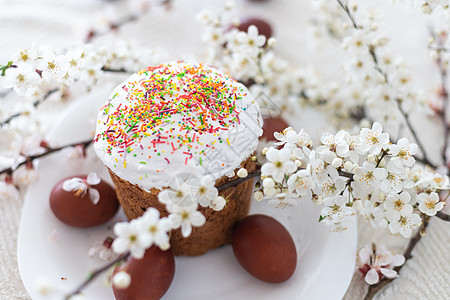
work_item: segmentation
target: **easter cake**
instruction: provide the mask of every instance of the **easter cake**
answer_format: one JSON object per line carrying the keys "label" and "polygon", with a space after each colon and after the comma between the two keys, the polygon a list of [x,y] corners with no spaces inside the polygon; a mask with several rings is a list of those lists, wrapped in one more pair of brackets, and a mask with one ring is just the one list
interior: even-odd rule
{"label": "easter cake", "polygon": [[[214,177],[216,188],[236,178],[235,172],[242,167],[251,172],[257,168],[251,158],[258,145],[258,139],[262,134],[262,120],[258,105],[245,86],[213,67],[194,62],[173,62],[146,69],[133,75],[117,87],[99,112],[94,145],[95,152],[106,166],[116,187],[117,195],[125,213],[130,220],[142,215],[148,207],[156,207],[164,217],[168,215],[165,205],[158,201],[158,193],[167,187],[177,174],[193,174],[200,177],[208,174]],[[227,200],[225,207],[219,211],[206,207],[198,207],[199,211],[206,217],[206,224],[200,227],[195,227],[188,238],[183,238],[180,230],[173,231],[170,240],[172,250],[175,255],[200,255],[223,244],[230,242],[231,230],[234,224],[248,214],[253,185],[252,181],[248,180],[238,185],[221,190],[219,194]]]}

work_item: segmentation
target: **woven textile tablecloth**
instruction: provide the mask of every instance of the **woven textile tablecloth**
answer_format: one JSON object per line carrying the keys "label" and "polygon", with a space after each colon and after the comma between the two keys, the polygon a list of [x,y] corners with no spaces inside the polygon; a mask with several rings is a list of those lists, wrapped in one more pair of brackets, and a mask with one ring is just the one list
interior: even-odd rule
{"label": "woven textile tablecloth", "polygon": [[[33,41],[39,45],[48,44],[61,48],[78,43],[84,25],[92,23],[105,13],[102,9],[106,2],[98,0],[76,0],[70,1],[42,0],[38,1],[28,0],[14,1],[0,0],[0,62],[6,62],[15,51],[30,46]],[[400,272],[401,276],[377,295],[376,299],[450,299],[450,224],[434,218],[430,223],[427,234],[412,253],[413,257]],[[135,37],[144,45],[165,47],[163,36],[169,35],[172,40],[186,41],[186,35],[197,33],[192,43],[180,43],[177,47],[177,51],[183,54],[183,59],[188,58],[199,52],[196,42],[201,34],[201,27],[195,20],[195,14],[200,11],[203,5],[214,7],[213,1],[191,0],[193,1],[174,1],[174,11],[169,19],[147,18],[125,26],[116,34],[109,34],[106,38],[122,38]],[[297,49],[307,43],[306,37],[298,32],[307,23],[311,12],[309,0],[292,0],[258,2],[239,0],[236,4],[241,16],[262,16],[271,21],[274,26],[282,54],[293,63],[300,65],[308,61],[308,57],[298,55]],[[17,265],[17,238],[24,192],[23,190],[20,200],[0,200],[0,300],[19,299],[30,299],[21,281]],[[392,250],[400,253],[404,250],[407,241],[400,237],[393,237],[386,231],[375,231],[364,224],[359,224],[359,248],[373,241],[380,245],[384,244]],[[394,41],[400,50],[412,50],[401,53],[411,60],[412,68],[422,74],[419,79],[427,77],[436,78],[429,68],[424,68],[414,59],[413,44],[425,41],[426,35],[426,27],[418,33],[412,26],[402,41]],[[400,24],[397,28],[393,27],[394,34],[404,35],[405,22],[410,22],[411,26],[424,23],[416,22],[416,13],[408,11],[403,14],[402,8],[394,8],[389,15]],[[344,299],[349,300],[363,298],[368,287],[356,272]],[[50,121],[64,108],[65,104],[53,104],[42,107],[41,112]],[[427,136],[428,141],[427,145],[432,145],[432,136]],[[391,5],[390,1],[383,1],[384,6]],[[163,41],[158,45],[154,45],[154,40]],[[399,17],[392,17],[393,12],[399,13]],[[50,126],[44,122],[42,126]]]}

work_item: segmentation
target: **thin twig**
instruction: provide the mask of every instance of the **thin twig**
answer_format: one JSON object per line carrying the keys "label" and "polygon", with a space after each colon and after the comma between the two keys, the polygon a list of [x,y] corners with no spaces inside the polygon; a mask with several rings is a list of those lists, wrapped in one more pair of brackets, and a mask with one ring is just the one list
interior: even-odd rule
{"label": "thin twig", "polygon": [[395,99],[397,104],[398,109],[403,116],[405,120],[405,122],[417,144],[423,155],[422,160],[423,161],[428,165],[434,167],[432,168],[436,168],[436,167],[428,158],[423,144],[418,137],[417,133],[413,127],[408,114],[404,111],[403,107],[402,107],[400,99],[396,97]]}
{"label": "thin twig", "polygon": [[[58,91],[58,89],[52,89],[40,99],[37,100],[33,102],[33,106],[36,108],[38,107],[44,102],[54,93]],[[11,122],[14,119],[18,117],[26,114],[26,112],[19,112],[10,116],[6,119],[1,122],[0,123],[0,128]]]}
{"label": "thin twig", "polygon": [[341,0],[337,0],[337,1],[341,7],[346,13],[352,23],[352,24],[355,29],[359,28],[355,21],[353,16],[350,11],[347,5],[344,4]]}
{"label": "thin twig", "polygon": [[[406,261],[411,258],[412,251],[416,245],[425,234],[426,232],[426,227],[428,226],[428,222],[429,216],[423,216],[423,220],[422,224],[420,228],[414,236],[415,237],[411,238],[405,251],[403,255]],[[363,300],[371,300],[383,287],[395,279],[389,279],[385,277],[377,284],[370,286]],[[401,266],[394,268],[395,271],[399,272],[406,263]]]}
{"label": "thin twig", "polygon": [[83,282],[73,291],[67,295],[64,299],[65,300],[70,300],[71,297],[76,295],[78,294],[85,288],[98,276],[120,262],[125,261],[130,256],[130,252],[126,252],[126,253],[120,256],[114,260],[103,266],[90,272],[84,282]]}
{"label": "thin twig", "polygon": [[25,159],[15,167],[16,168],[11,167],[1,170],[0,169],[0,174],[10,174],[16,169],[21,166],[26,164],[27,162],[31,162],[35,160],[36,159],[41,158],[50,154],[61,150],[68,147],[72,147],[77,146],[79,145],[84,147],[85,148],[89,146],[93,141],[92,139],[85,141],[71,144],[58,147],[54,148],[46,148],[46,152],[37,155],[25,156]]}

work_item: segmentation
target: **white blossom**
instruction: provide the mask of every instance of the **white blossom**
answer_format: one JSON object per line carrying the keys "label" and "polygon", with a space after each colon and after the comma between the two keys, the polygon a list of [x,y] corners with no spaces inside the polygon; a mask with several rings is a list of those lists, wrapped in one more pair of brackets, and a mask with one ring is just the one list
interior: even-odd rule
{"label": "white blossom", "polygon": [[170,214],[169,218],[173,223],[175,228],[181,227],[181,232],[183,237],[189,237],[192,231],[192,226],[197,227],[204,225],[206,221],[205,217],[202,213],[197,210],[197,204],[192,205],[183,207],[170,202],[166,207]]}
{"label": "white blossom", "polygon": [[381,123],[375,122],[372,127],[373,129],[363,128],[360,133],[361,141],[359,147],[360,152],[365,153],[369,151],[377,156],[389,143],[389,133],[383,133]]}
{"label": "white blossom", "polygon": [[206,175],[199,180],[191,177],[188,181],[188,185],[190,186],[193,193],[192,198],[197,201],[201,206],[206,207],[211,206],[212,201],[216,200],[218,195],[218,191],[215,186],[215,182],[214,178],[210,175]]}
{"label": "white blossom", "polygon": [[338,196],[324,198],[323,203],[326,206],[322,210],[320,214],[323,218],[323,222],[330,224],[338,224],[342,222],[348,216],[354,213],[351,207],[346,206],[347,200],[346,196],[340,195],[336,195]]}
{"label": "white blossom", "polygon": [[369,247],[371,246],[367,245],[359,251],[359,259],[363,265],[359,269],[363,275],[367,283],[371,285],[378,283],[383,276],[391,279],[397,277],[397,272],[393,268],[403,265],[405,261],[405,257],[403,255],[395,254],[388,250],[384,247],[380,247],[375,250],[374,247]]}
{"label": "white blossom", "polygon": [[291,192],[295,191],[295,193],[301,197],[302,196],[306,196],[311,194],[311,190],[314,186],[314,183],[310,177],[310,173],[306,170],[299,170],[291,176],[289,178],[287,182],[289,192]]}
{"label": "white blossom", "polygon": [[381,184],[382,179],[386,178],[386,170],[382,168],[378,168],[373,164],[368,162],[364,162],[362,167],[355,168],[354,173],[354,183],[357,184],[359,183],[361,187],[369,190],[373,189],[377,189]]}
{"label": "white blossom", "polygon": [[404,191],[399,194],[390,194],[386,197],[386,201],[384,204],[385,209],[389,211],[389,213],[398,215],[397,216],[397,217],[404,216],[408,216],[412,214],[413,210],[413,208],[411,204],[409,204],[411,197],[409,193],[405,191]]}
{"label": "white blossom", "polygon": [[440,202],[439,196],[436,192],[432,192],[430,193],[420,193],[417,198],[417,199],[419,203],[419,210],[429,216],[435,216],[438,211],[442,210],[445,204],[445,202]]}
{"label": "white blossom", "polygon": [[147,229],[141,227],[138,219],[134,219],[129,222],[124,222],[116,223],[114,227],[114,232],[117,237],[112,244],[112,248],[115,253],[120,254],[124,253],[129,250],[130,250],[132,256],[137,259],[141,259],[144,255],[148,242],[145,235],[142,235],[143,231]]}
{"label": "white blossom", "polygon": [[389,228],[392,234],[400,233],[403,237],[408,238],[411,236],[413,229],[417,228],[421,223],[421,219],[419,215],[414,213],[407,215],[403,215],[395,213],[388,213],[387,218],[389,222]]}
{"label": "white blossom", "polygon": [[40,81],[40,77],[31,64],[21,64],[15,68],[8,68],[5,73],[4,86],[6,88],[13,88],[19,95],[32,94],[36,88]]}
{"label": "white blossom", "polygon": [[138,225],[140,234],[140,239],[147,249],[154,245],[155,245],[164,250],[168,249],[170,246],[168,233],[173,227],[168,218],[164,218],[160,219],[160,215],[158,210],[150,206],[143,215],[139,219]]}
{"label": "white blossom", "polygon": [[86,179],[76,178],[78,177],[71,178],[64,181],[62,187],[64,191],[71,192],[75,192],[76,197],[82,197],[89,193],[90,199],[94,205],[98,203],[100,199],[100,195],[97,189],[96,189],[91,186],[98,185],[101,181],[101,180],[96,173],[89,173]]}
{"label": "white blossom", "polygon": [[294,162],[290,160],[291,153],[288,149],[284,149],[278,150],[272,147],[267,151],[266,156],[268,162],[263,165],[261,169],[261,175],[272,176],[275,181],[281,182],[285,176],[289,174],[294,172],[297,168]]}
{"label": "white blossom", "polygon": [[416,162],[413,156],[414,155],[418,152],[418,147],[417,145],[412,143],[410,144],[407,138],[402,138],[398,140],[397,144],[394,144],[389,146],[390,154],[399,157],[404,164],[405,165],[409,167],[414,166],[412,165]]}
{"label": "white blossom", "polygon": [[402,164],[397,163],[399,159],[391,159],[388,164],[386,168],[386,178],[383,178],[381,182],[381,189],[385,192],[392,192],[397,193],[401,191],[403,187],[403,179],[405,175],[405,171]]}

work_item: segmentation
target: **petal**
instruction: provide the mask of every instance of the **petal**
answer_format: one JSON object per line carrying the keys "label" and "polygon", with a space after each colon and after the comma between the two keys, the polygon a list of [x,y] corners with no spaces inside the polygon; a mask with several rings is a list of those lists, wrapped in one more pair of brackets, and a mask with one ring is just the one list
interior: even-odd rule
{"label": "petal", "polygon": [[289,161],[289,160],[291,156],[291,150],[284,148],[280,150],[279,150],[278,154],[279,158],[280,161],[284,162]]}
{"label": "petal", "polygon": [[129,244],[127,240],[123,238],[116,238],[113,243],[112,246],[113,251],[118,254],[120,254],[128,250]]}
{"label": "petal", "polygon": [[192,231],[192,228],[190,223],[185,221],[183,221],[181,225],[181,230],[182,236],[186,238],[187,237],[189,237]]}
{"label": "petal", "polygon": [[93,173],[89,173],[86,180],[89,185],[96,185],[100,183],[101,181],[101,179],[96,173],[92,172]]}
{"label": "petal", "polygon": [[394,257],[392,259],[390,264],[394,267],[400,266],[404,264],[405,262],[405,257],[403,255],[397,254],[398,255],[394,255]]}
{"label": "petal", "polygon": [[258,30],[258,28],[254,25],[250,25],[247,30],[248,36],[251,37],[257,37],[259,33]]}
{"label": "petal", "polygon": [[379,280],[379,276],[377,271],[374,269],[370,269],[367,273],[365,277],[365,281],[370,285],[376,284]]}
{"label": "petal", "polygon": [[278,160],[279,158],[278,150],[272,147],[267,151],[266,156],[267,160],[271,162],[274,162]]}
{"label": "petal", "polygon": [[129,223],[127,222],[119,222],[121,223],[116,223],[114,226],[114,232],[118,237],[128,235],[129,231]]}
{"label": "petal", "polygon": [[400,214],[404,217],[411,215],[413,211],[413,207],[411,205],[407,204],[406,205],[405,204],[401,210],[400,209]]}
{"label": "petal", "polygon": [[291,161],[287,161],[289,162],[285,162],[283,167],[286,173],[292,173],[296,171],[297,169],[297,167],[295,163]]}
{"label": "petal", "polygon": [[282,181],[284,177],[284,172],[278,168],[273,170],[272,175],[273,179],[277,182],[282,182]]}
{"label": "petal", "polygon": [[99,202],[100,198],[100,194],[98,190],[93,188],[89,188],[88,191],[89,191],[89,195],[91,202],[95,205]]}
{"label": "petal", "polygon": [[372,249],[371,251],[370,246],[364,246],[359,252],[359,257],[361,261],[361,263],[365,264],[369,263],[370,257],[372,254]]}
{"label": "petal", "polygon": [[67,192],[74,191],[81,189],[85,189],[86,187],[81,178],[71,178],[71,179],[64,181],[63,185],[62,187],[64,191],[69,191]]}
{"label": "petal", "polygon": [[205,224],[206,220],[205,216],[201,213],[197,211],[191,214],[189,219],[192,225],[197,227],[201,226]]}
{"label": "petal", "polygon": [[382,127],[380,123],[378,122],[374,122],[372,127],[372,131],[373,131],[379,135],[382,131]]}
{"label": "petal", "polygon": [[131,254],[134,258],[138,259],[142,259],[145,253],[146,248],[136,245],[132,245],[130,251],[131,249]]}
{"label": "petal", "polygon": [[272,174],[275,169],[276,168],[274,164],[270,162],[269,162],[267,163],[266,163],[262,166],[261,171],[262,175],[270,175],[268,176],[272,175]]}
{"label": "petal", "polygon": [[385,268],[380,268],[380,272],[386,277],[391,279],[392,278],[396,277],[397,273],[396,271],[391,269]]}

